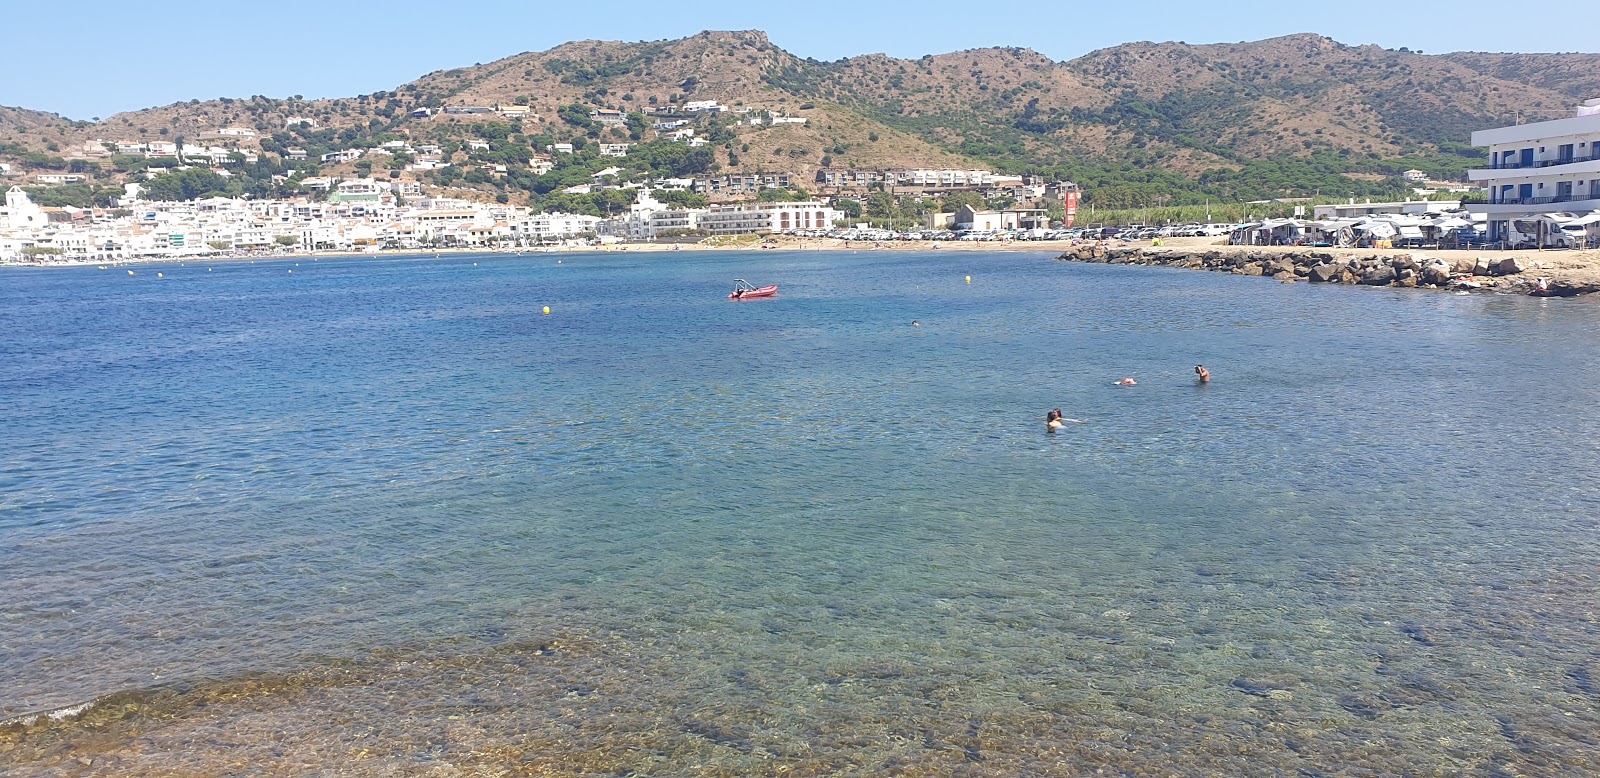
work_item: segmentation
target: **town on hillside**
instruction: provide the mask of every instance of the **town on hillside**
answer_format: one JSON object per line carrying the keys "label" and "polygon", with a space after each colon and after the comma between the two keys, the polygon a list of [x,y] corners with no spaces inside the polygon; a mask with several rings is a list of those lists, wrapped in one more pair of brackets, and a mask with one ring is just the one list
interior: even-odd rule
{"label": "town on hillside", "polygon": [[[750,127],[801,124],[803,119],[709,100],[651,109],[649,128],[639,126],[645,114],[589,109],[574,126],[584,128],[631,124],[639,141],[596,142],[581,135],[535,147],[509,123],[529,118],[520,105],[445,106],[440,117],[492,117],[496,121],[467,123],[471,136],[441,143],[375,136],[367,143],[327,146],[312,117],[289,117],[283,131],[264,136],[250,128],[229,126],[202,133],[199,142],[93,139],[73,154],[75,173],[34,173],[34,184],[82,188],[97,170],[125,170],[120,186],[91,205],[51,204],[50,190],[12,184],[0,215],[0,261],[46,263],[174,259],[217,254],[445,248],[512,248],[752,234],[811,234],[851,228],[877,208],[899,215],[905,203],[916,203],[915,226],[929,234],[1042,230],[1072,226],[1079,194],[1072,183],[968,169],[904,169],[718,172],[698,153],[710,136],[731,137],[735,123]],[[537,205],[516,204],[469,184],[519,177],[546,196]],[[247,188],[230,185],[233,179],[249,179]],[[251,177],[265,166],[266,180]]]}
{"label": "town on hillside", "polygon": [[[1591,246],[1597,239],[1593,101],[1570,115],[1581,87],[1512,86],[1494,55],[1464,57],[1346,46],[1321,36],[1297,35],[1235,46],[1129,45],[1060,64],[1021,49],[987,49],[906,60],[864,58],[823,64],[794,58],[756,32],[706,33],[677,41],[575,45],[427,75],[392,91],[339,99],[267,98],[196,100],[89,121],[0,107],[0,262],[106,262],[222,254],[541,246],[788,233],[914,239],[1154,238],[1230,234],[1236,242],[1360,244],[1422,242],[1515,247]],[[1452,100],[1471,98],[1443,88],[1471,76],[1484,90],[1476,107],[1442,113],[1357,99],[1335,114],[1312,112],[1290,127],[1229,84],[1252,83],[1303,62],[1321,62],[1274,100],[1298,100],[1362,77]],[[1152,77],[1167,52],[1183,52],[1211,91],[1205,100]]]}

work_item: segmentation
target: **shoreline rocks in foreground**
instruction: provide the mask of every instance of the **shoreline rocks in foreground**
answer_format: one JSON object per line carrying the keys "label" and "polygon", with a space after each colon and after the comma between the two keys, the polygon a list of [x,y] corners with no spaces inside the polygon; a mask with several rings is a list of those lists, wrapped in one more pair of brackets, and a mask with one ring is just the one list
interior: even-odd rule
{"label": "shoreline rocks in foreground", "polygon": [[[1357,253],[1331,248],[1275,249],[1235,247],[1179,248],[1130,246],[1084,245],[1066,251],[1056,260],[1098,263],[1175,267],[1271,278],[1281,281],[1481,291],[1527,294],[1533,288],[1532,263],[1522,256],[1504,256],[1450,260],[1400,251],[1382,254]],[[1600,292],[1600,280],[1576,279],[1553,276],[1548,279],[1548,296],[1569,297]]]}

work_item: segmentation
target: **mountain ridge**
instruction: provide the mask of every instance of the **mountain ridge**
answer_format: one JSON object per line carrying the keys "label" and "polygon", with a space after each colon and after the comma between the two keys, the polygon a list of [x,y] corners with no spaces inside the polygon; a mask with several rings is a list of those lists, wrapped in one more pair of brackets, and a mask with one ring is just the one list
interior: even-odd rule
{"label": "mountain ridge", "polygon": [[[764,31],[708,31],[680,39],[638,42],[585,40],[460,68],[436,70],[392,89],[355,97],[311,100],[253,97],[184,102],[121,113],[98,122],[80,122],[26,109],[0,109],[0,152],[69,156],[86,142],[196,138],[225,126],[245,126],[267,137],[283,133],[284,120],[304,115],[335,134],[330,142],[357,144],[383,133],[445,140],[471,131],[467,119],[410,116],[419,107],[524,103],[539,117],[514,124],[520,138],[612,137],[561,119],[564,106],[633,110],[707,100],[805,118],[807,124],[738,130],[714,147],[714,165],[722,170],[786,170],[806,180],[823,167],[974,167],[1009,172],[1043,171],[1100,186],[1164,186],[1223,196],[1263,191],[1297,194],[1332,175],[1391,175],[1411,165],[1448,178],[1475,164],[1480,154],[1466,146],[1471,130],[1563,116],[1579,101],[1600,91],[1600,54],[1437,54],[1348,45],[1310,32],[1239,43],[1129,42],[1060,62],[1025,47],[985,47],[902,60],[877,52],[826,62],[796,56],[773,44]],[[1248,186],[1255,167],[1265,164],[1301,171],[1282,186]]]}

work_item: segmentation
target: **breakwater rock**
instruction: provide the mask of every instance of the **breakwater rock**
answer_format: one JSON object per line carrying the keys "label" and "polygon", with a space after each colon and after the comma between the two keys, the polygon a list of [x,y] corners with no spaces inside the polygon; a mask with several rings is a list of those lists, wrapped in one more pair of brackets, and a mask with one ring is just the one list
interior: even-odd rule
{"label": "breakwater rock", "polygon": [[[1515,256],[1446,259],[1408,252],[1374,253],[1335,249],[1240,247],[1180,248],[1124,246],[1098,246],[1086,244],[1066,251],[1057,260],[1117,264],[1166,266],[1272,278],[1278,281],[1494,291],[1505,293],[1528,293],[1536,282],[1527,259]],[[1600,280],[1551,277],[1547,294],[1554,296],[1573,296],[1600,291]]]}

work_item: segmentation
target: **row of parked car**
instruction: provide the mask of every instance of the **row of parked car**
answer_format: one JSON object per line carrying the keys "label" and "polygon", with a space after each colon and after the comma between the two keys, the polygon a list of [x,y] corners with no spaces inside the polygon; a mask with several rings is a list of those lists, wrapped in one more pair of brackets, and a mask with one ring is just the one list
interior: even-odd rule
{"label": "row of parked car", "polygon": [[1185,224],[1187,225],[1071,228],[989,231],[918,230],[906,231],[855,228],[826,230],[798,230],[790,233],[798,237],[809,237],[880,242],[893,241],[987,241],[1100,240],[1105,239],[1146,240],[1155,238],[1224,236],[1233,231],[1237,225],[1227,224]]}
{"label": "row of parked car", "polygon": [[1132,240],[1145,240],[1157,238],[1182,237],[1211,237],[1229,235],[1238,225],[1228,224],[1195,224],[1156,226],[1143,226],[1137,225],[1124,228],[1103,228],[1104,237],[1117,237]]}

